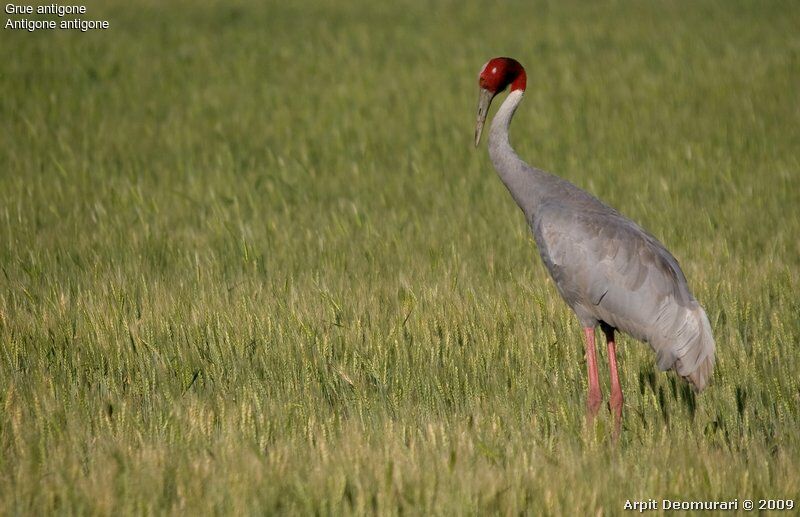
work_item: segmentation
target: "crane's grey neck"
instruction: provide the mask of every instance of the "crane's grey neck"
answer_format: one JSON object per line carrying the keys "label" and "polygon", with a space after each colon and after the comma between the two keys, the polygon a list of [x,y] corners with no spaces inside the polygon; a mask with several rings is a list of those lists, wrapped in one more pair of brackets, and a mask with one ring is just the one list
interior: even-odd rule
{"label": "crane's grey neck", "polygon": [[523,90],[511,91],[494,117],[490,129],[488,143],[490,158],[501,179],[518,205],[529,218],[532,214],[541,199],[543,183],[546,181],[547,173],[529,166],[521,160],[511,146],[509,140],[509,127],[513,116],[523,97]]}

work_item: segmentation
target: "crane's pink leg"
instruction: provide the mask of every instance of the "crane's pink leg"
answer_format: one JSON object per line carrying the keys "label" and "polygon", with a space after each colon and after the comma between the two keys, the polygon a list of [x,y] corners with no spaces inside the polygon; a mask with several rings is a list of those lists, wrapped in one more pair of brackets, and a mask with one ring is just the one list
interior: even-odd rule
{"label": "crane's pink leg", "polygon": [[614,440],[619,437],[621,426],[623,403],[623,396],[617,368],[616,349],[614,338],[614,329],[604,329],[607,342],[609,366],[610,372],[611,384],[610,406],[614,416]]}
{"label": "crane's pink leg", "polygon": [[602,395],[600,389],[595,346],[595,333],[593,327],[586,327],[584,330],[586,345],[586,356],[588,368],[588,379],[587,418],[591,423],[598,411],[602,401]]}

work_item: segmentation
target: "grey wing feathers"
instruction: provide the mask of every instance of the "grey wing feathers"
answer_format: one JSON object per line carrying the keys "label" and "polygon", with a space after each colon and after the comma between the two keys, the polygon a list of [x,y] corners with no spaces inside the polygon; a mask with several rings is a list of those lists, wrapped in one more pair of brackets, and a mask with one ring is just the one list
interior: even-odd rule
{"label": "grey wing feathers", "polygon": [[715,344],[705,312],[689,291],[686,280],[676,260],[656,239],[632,222],[595,200],[580,199],[579,206],[565,206],[561,203],[542,206],[531,226],[542,257],[555,282],[560,293],[587,327],[603,322],[651,345],[655,353],[658,366],[663,370],[673,368],[700,391],[705,387],[713,369]]}

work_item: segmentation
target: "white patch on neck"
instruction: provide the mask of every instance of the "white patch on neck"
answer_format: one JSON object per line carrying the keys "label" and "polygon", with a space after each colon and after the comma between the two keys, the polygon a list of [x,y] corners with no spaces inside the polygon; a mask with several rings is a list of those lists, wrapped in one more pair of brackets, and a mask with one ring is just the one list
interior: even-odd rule
{"label": "white patch on neck", "polygon": [[501,127],[504,127],[503,132],[507,132],[509,124],[514,112],[518,106],[524,93],[524,90],[514,90],[509,93],[505,100],[501,105],[494,117],[492,121],[492,132]]}
{"label": "white patch on neck", "polygon": [[520,89],[519,89],[511,91],[508,95],[507,100],[513,96],[517,101],[516,97],[520,97],[524,94],[524,90]]}

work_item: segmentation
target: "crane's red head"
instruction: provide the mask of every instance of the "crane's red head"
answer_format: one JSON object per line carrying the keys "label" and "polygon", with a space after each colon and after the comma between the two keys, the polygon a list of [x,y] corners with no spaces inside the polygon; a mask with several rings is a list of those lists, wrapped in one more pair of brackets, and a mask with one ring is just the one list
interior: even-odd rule
{"label": "crane's red head", "polygon": [[510,86],[511,92],[518,91],[525,92],[527,78],[526,73],[522,65],[514,59],[506,57],[498,57],[492,59],[483,66],[479,75],[479,88],[480,86],[477,122],[475,134],[475,145],[478,145],[489,107],[493,98]]}
{"label": "crane's red head", "polygon": [[526,87],[526,73],[523,67],[519,62],[512,58],[504,57],[498,57],[492,59],[484,65],[479,75],[479,85],[481,89],[487,90],[495,95],[501,92],[510,85],[511,91],[520,90],[524,91]]}

